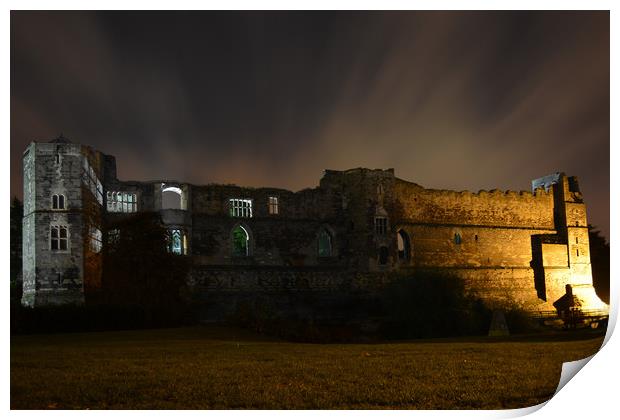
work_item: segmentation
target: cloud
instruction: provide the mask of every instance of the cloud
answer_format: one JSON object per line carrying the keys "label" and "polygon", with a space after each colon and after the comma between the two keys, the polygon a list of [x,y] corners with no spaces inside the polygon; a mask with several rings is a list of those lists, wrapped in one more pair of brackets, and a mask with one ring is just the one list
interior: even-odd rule
{"label": "cloud", "polygon": [[268,185],[296,190],[317,185],[323,170],[355,167],[394,167],[398,176],[432,188],[471,189],[529,189],[529,180],[560,169],[580,177],[591,220],[609,234],[609,12],[288,12],[258,13],[222,12],[143,12],[139,13],[11,12],[11,163],[11,194],[19,193],[21,182],[21,152],[31,140],[51,138],[62,131],[72,139],[117,156],[119,175],[124,179],[177,179],[195,183],[230,182],[253,186]]}

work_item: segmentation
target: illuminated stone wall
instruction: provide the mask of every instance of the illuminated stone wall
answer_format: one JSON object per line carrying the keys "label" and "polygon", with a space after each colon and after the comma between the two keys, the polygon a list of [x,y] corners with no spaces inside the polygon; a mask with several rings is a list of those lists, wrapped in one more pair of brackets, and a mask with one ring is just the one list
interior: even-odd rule
{"label": "illuminated stone wall", "polygon": [[[568,283],[584,297],[587,308],[606,308],[593,292],[589,255],[586,210],[576,178],[559,173],[534,181],[534,192],[497,191],[463,192],[429,189],[395,177],[394,170],[356,168],[344,171],[326,170],[318,186],[295,192],[273,187],[257,188],[212,184],[198,186],[172,180],[122,181],[117,179],[115,158],[75,144],[33,143],[24,158],[24,304],[83,301],[84,295],[101,287],[101,255],[89,251],[86,232],[89,225],[100,225],[105,237],[105,228],[132,215],[106,211],[106,203],[99,205],[80,181],[82,156],[87,156],[104,184],[104,199],[107,191],[120,191],[137,195],[137,212],[159,212],[163,224],[169,229],[181,229],[185,236],[185,252],[193,260],[194,270],[189,282],[211,294],[254,293],[286,291],[330,293],[348,287],[357,290],[380,287],[389,273],[415,274],[419,270],[449,273],[463,279],[469,289],[494,306],[517,306],[531,310],[552,310],[552,304],[564,294]],[[71,250],[65,255],[50,253],[48,232],[51,218],[61,219],[71,226]],[[49,195],[57,188],[65,188],[71,208],[65,212],[49,212]],[[247,255],[239,256],[233,252],[233,230],[240,225],[249,237]],[[76,288],[69,291],[53,284],[53,277],[64,270],[75,273]],[[251,200],[253,216],[239,217],[231,215],[230,200]],[[331,256],[319,256],[319,234],[327,232],[331,246]],[[269,210],[270,197],[278,197],[278,213],[273,215]],[[163,198],[172,192],[179,195],[176,208]],[[398,237],[407,242],[407,251],[399,250]],[[54,161],[58,148],[63,149],[60,164]],[[74,298],[65,299],[63,293],[73,293]]]}
{"label": "illuminated stone wall", "polygon": [[[79,145],[60,143],[32,143],[24,154],[24,200],[23,239],[23,290],[22,305],[33,306],[52,304],[84,303],[83,284],[84,277],[83,264],[83,245],[82,188],[81,184],[82,162],[81,149]],[[51,224],[66,226],[68,230],[68,251],[51,251],[50,246],[50,228]],[[52,194],[63,194],[66,201],[66,210],[52,210]]]}

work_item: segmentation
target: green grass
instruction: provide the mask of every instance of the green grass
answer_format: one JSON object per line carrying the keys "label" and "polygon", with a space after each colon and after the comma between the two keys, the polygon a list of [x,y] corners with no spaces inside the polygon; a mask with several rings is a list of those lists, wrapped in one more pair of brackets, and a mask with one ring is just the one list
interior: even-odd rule
{"label": "green grass", "polygon": [[580,359],[593,354],[601,347],[603,337],[569,340],[565,335],[543,338],[511,337],[507,340],[481,338],[450,340],[433,340],[372,344],[298,344],[257,336],[245,331],[219,326],[189,328],[54,335],[16,336],[11,338],[11,409],[106,409],[225,409],[236,408],[271,409],[378,408],[421,409],[514,408],[535,405],[550,398],[558,385],[562,362]]}

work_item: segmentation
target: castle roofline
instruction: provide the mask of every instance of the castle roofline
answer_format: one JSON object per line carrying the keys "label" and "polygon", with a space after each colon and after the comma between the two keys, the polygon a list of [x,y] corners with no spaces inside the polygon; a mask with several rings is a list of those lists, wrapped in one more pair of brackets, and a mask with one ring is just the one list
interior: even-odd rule
{"label": "castle roofline", "polygon": [[72,144],[72,142],[61,133],[58,137],[49,141],[48,143],[70,144]]}

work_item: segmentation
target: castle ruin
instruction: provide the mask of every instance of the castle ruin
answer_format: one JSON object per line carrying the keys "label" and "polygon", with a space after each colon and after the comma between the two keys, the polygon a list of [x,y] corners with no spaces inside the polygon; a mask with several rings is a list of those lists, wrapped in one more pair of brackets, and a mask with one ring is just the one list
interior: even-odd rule
{"label": "castle ruin", "polygon": [[115,158],[83,145],[73,143],[63,137],[47,142],[32,142],[23,154],[24,186],[23,253],[23,306],[85,304],[90,293],[101,287],[103,265],[101,251],[110,237],[120,233],[106,228],[138,212],[158,212],[170,236],[170,252],[189,256],[193,266],[187,283],[208,301],[214,297],[267,293],[282,290],[300,294],[308,290],[328,293],[347,287],[352,290],[369,290],[384,283],[389,273],[414,273],[419,270],[441,271],[458,276],[475,293],[492,305],[515,305],[531,311],[551,310],[568,288],[583,302],[583,309],[608,310],[593,290],[585,204],[576,178],[557,173],[532,181],[532,191],[481,191],[477,193],[429,189],[396,177],[393,169],[326,170],[317,187],[294,192],[277,188],[249,188],[232,185],[195,185],[171,180],[123,181],[117,179]]}

